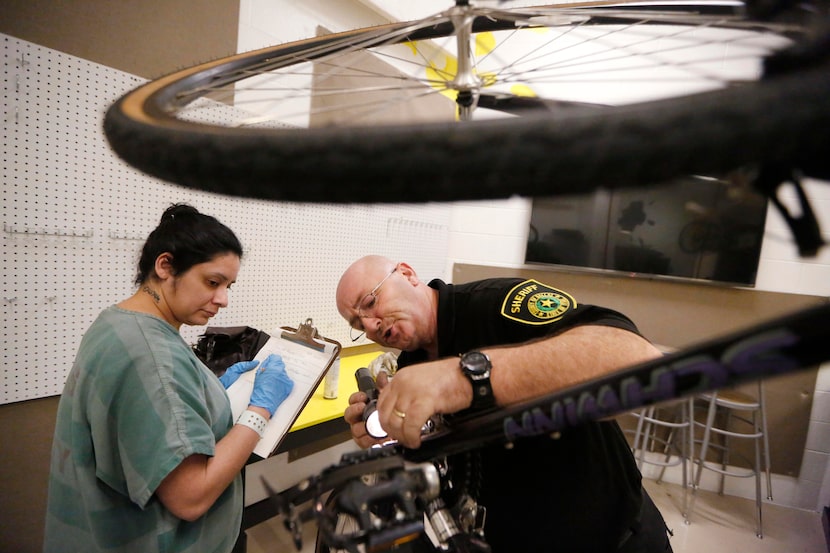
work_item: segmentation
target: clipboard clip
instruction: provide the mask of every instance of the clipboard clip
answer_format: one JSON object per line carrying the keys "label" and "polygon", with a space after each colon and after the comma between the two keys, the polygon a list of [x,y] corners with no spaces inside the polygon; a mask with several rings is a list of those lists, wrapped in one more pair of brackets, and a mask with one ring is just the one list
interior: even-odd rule
{"label": "clipboard clip", "polygon": [[281,338],[285,339],[306,345],[320,351],[325,351],[325,344],[322,340],[317,330],[314,326],[311,318],[307,318],[305,323],[300,324],[296,330],[285,328],[281,334]]}

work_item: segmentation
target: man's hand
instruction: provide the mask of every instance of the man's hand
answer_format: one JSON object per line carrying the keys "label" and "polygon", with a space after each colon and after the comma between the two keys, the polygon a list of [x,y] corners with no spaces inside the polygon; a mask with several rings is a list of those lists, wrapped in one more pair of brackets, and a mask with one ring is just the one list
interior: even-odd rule
{"label": "man's hand", "polygon": [[[390,438],[377,439],[368,435],[363,419],[363,415],[368,399],[367,395],[363,391],[359,391],[352,394],[349,398],[349,404],[344,413],[344,420],[349,424],[351,433],[354,440],[361,448],[368,448],[374,445],[386,442]],[[382,372],[378,376],[376,383],[379,391],[386,387],[389,381],[387,374]]]}
{"label": "man's hand", "polygon": [[472,401],[472,386],[459,368],[459,361],[457,356],[436,361],[410,366],[397,371],[394,378],[381,391],[377,405],[381,424],[391,437],[407,447],[416,448],[421,445],[421,429],[434,414],[444,414],[453,413],[469,407]]}

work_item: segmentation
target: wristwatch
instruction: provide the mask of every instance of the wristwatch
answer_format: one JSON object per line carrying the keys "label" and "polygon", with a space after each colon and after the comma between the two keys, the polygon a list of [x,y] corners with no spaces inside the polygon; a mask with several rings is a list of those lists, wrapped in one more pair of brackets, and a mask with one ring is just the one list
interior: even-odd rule
{"label": "wristwatch", "polygon": [[460,363],[460,367],[462,372],[470,381],[472,385],[473,396],[471,408],[476,409],[490,408],[495,406],[495,400],[491,384],[490,377],[492,365],[488,356],[482,352],[476,351],[471,351],[461,356]]}

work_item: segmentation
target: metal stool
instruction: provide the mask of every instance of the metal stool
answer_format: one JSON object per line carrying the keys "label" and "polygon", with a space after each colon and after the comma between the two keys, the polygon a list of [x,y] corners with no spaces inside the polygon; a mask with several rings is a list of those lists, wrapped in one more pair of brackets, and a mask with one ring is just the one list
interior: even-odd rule
{"label": "metal stool", "polygon": [[[764,394],[763,381],[758,381],[757,398],[736,390],[724,390],[701,395],[696,398],[705,403],[707,410],[706,424],[693,420],[693,424],[704,428],[699,456],[693,461],[698,464],[694,484],[694,489],[686,520],[688,524],[694,508],[696,495],[704,468],[720,473],[720,482],[719,493],[723,496],[725,476],[756,478],[757,537],[763,538],[762,518],[761,472],[766,472],[767,488],[767,499],[772,500],[768,437],[764,404]],[[730,466],[730,439],[748,439],[754,441],[754,460],[743,458],[751,468],[743,469]],[[705,459],[711,448],[721,453],[720,463],[714,463]],[[722,444],[713,443],[713,435],[719,435],[724,440]],[[734,423],[742,425],[741,432]]]}
{"label": "metal stool", "polygon": [[[642,473],[644,463],[661,467],[659,476],[656,481],[661,482],[667,467],[682,466],[682,484],[684,491],[681,512],[685,518],[688,504],[687,492],[691,479],[691,468],[688,463],[693,451],[694,436],[693,427],[693,399],[687,399],[652,406],[630,413],[638,419],[631,448]],[[647,457],[647,452],[655,452],[659,450],[663,455],[661,459]]]}

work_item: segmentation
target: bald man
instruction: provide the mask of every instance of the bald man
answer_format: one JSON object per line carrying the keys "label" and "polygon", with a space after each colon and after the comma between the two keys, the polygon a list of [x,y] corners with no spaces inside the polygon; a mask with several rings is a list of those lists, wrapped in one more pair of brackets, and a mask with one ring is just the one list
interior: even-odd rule
{"label": "bald man", "polygon": [[[436,279],[424,284],[410,265],[370,254],[354,262],[342,275],[336,291],[337,309],[353,330],[386,347],[401,350],[394,379],[379,378],[380,396],[377,404],[381,423],[391,438],[412,449],[420,446],[422,425],[435,413],[448,415],[522,402],[661,355],[658,349],[640,335],[632,321],[614,310],[579,303],[571,294],[532,279],[500,278],[455,285]],[[482,482],[474,498],[487,509],[485,536],[494,551],[539,551],[651,553],[671,551],[666,524],[641,484],[641,477],[625,437],[615,421],[592,422],[554,435],[518,440],[510,450],[497,445],[481,449],[481,463],[462,470],[474,470]],[[356,442],[364,448],[378,442],[366,434],[362,419],[366,395],[361,392],[352,395],[345,416]]]}

